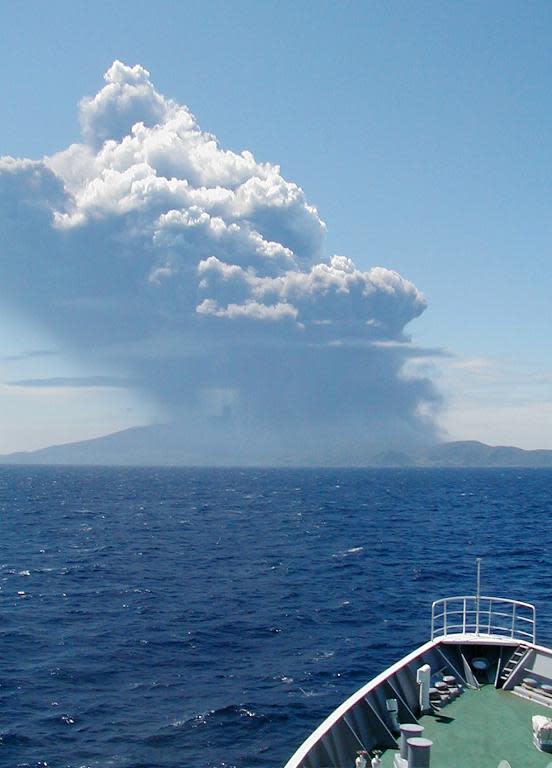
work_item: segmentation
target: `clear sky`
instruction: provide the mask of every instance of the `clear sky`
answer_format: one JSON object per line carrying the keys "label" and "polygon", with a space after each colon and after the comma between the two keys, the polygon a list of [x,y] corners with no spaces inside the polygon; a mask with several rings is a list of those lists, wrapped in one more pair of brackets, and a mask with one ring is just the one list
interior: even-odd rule
{"label": "clear sky", "polygon": [[[436,418],[449,439],[474,439],[529,448],[552,448],[552,354],[549,338],[551,220],[550,213],[552,6],[549,2],[243,2],[42,2],[4,2],[0,6],[1,155],[40,160],[81,141],[78,101],[101,91],[104,74],[115,59],[147,69],[157,92],[190,109],[202,130],[215,134],[221,146],[235,152],[250,151],[258,163],[279,164],[283,178],[300,186],[326,226],[324,253],[347,256],[361,272],[378,265],[398,272],[424,295],[428,308],[405,326],[413,347],[403,361],[404,375],[428,376],[443,398]],[[10,301],[3,295],[0,374],[0,453],[101,434],[166,417],[167,404],[151,386],[135,386],[137,373],[119,370],[115,358],[87,359],[85,339],[66,336],[28,301]],[[202,310],[219,317],[236,303],[235,297],[224,306],[214,288]],[[296,307],[288,295],[277,305],[282,316]],[[4,240],[0,257],[6,263],[15,258]],[[0,201],[6,207],[10,191]]]}

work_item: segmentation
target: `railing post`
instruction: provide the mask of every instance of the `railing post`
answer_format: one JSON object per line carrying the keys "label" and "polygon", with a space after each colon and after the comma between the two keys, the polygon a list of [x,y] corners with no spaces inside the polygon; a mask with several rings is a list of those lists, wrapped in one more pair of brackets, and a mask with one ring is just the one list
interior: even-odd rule
{"label": "railing post", "polygon": [[477,579],[476,602],[476,634],[479,635],[479,622],[480,600],[480,576],[481,558],[476,558],[477,574]]}
{"label": "railing post", "polygon": [[[478,636],[500,635],[525,642],[530,638],[532,643],[536,643],[536,610],[534,605],[516,600],[483,596],[479,593],[475,595],[446,598],[433,602],[431,612],[431,637],[446,636],[450,633],[474,634]],[[525,628],[525,622],[532,628]],[[493,620],[496,615],[496,627]],[[449,617],[452,622],[449,629]],[[452,606],[449,610],[449,600]],[[511,611],[509,618],[507,610]],[[461,621],[457,618],[461,614]],[[510,618],[510,627],[507,626]],[[485,601],[482,605],[481,600]]]}

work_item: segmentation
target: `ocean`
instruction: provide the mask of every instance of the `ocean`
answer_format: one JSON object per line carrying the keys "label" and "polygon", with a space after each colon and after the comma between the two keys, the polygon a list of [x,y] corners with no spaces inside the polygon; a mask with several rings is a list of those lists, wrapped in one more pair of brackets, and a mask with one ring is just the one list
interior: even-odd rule
{"label": "ocean", "polygon": [[0,767],[11,768],[240,768],[280,767],[327,714],[363,683],[429,637],[431,600],[448,595],[475,593],[475,556],[482,556],[482,592],[537,603],[538,641],[552,644],[551,545],[552,470],[272,470],[0,467],[0,700]]}

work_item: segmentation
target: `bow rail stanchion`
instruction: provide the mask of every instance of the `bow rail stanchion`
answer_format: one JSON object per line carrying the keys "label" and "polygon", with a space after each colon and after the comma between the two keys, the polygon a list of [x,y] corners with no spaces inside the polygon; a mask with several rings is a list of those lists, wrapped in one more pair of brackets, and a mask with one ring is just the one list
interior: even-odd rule
{"label": "bow rail stanchion", "polygon": [[480,601],[481,597],[480,592],[480,580],[481,562],[481,558],[477,556],[476,561],[476,573],[477,571],[476,584],[476,635],[479,635],[479,630],[480,626],[479,622],[480,618]]}
{"label": "bow rail stanchion", "polygon": [[509,639],[514,639],[527,643],[536,643],[536,613],[535,606],[521,601],[479,594],[448,597],[436,601],[432,604],[431,627],[431,635],[432,639],[444,636],[496,636]]}

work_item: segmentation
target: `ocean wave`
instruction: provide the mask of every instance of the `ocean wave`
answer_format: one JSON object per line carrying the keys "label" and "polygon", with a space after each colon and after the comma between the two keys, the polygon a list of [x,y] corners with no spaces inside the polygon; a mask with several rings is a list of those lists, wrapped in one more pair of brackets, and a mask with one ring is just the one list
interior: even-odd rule
{"label": "ocean wave", "polygon": [[473,557],[484,556],[484,591],[501,591],[513,573],[512,596],[537,603],[542,643],[552,638],[552,618],[547,605],[546,553],[549,549],[546,526],[527,526],[525,539],[511,547],[507,536],[516,520],[546,520],[550,474],[536,473],[433,472],[429,484],[425,473],[328,470],[233,471],[106,469],[5,468],[2,474],[5,514],[3,530],[4,558],[0,571],[3,616],[0,637],[3,670],[0,697],[3,715],[2,758],[7,766],[74,768],[169,768],[179,765],[207,768],[270,768],[283,763],[303,739],[346,696],[428,636],[430,601],[451,592],[473,591]]}

